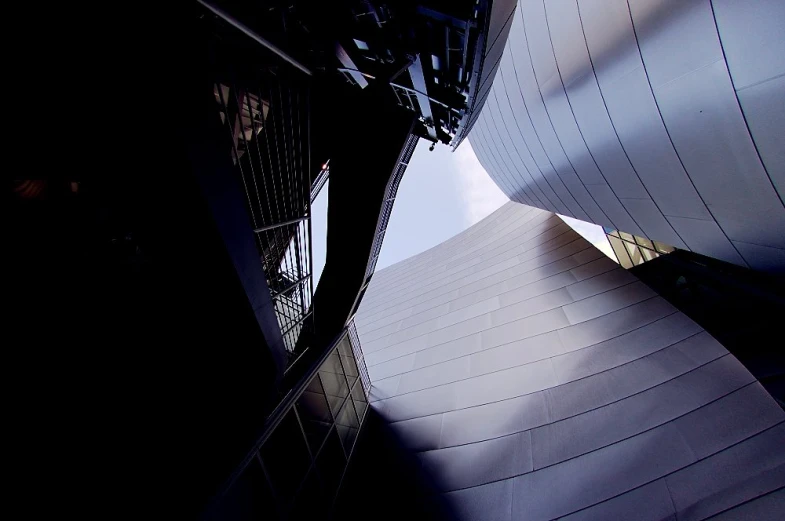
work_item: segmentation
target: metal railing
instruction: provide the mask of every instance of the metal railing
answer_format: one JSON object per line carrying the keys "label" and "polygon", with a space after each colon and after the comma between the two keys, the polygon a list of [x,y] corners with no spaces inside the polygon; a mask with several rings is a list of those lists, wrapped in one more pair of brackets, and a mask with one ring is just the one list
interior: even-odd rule
{"label": "metal railing", "polygon": [[361,345],[354,321],[353,319],[348,326],[348,337],[351,344],[361,381],[366,394],[366,395],[370,394],[371,382],[370,380]]}
{"label": "metal railing", "polygon": [[315,201],[321,191],[326,184],[329,179],[330,167],[329,160],[323,164],[313,183],[311,190],[311,204]]}
{"label": "metal railing", "polygon": [[366,279],[372,275],[375,269],[381,249],[386,230],[393,207],[398,188],[414,151],[419,140],[418,136],[411,134],[408,138],[400,155],[394,171],[387,185],[384,199],[377,224],[374,240],[372,245],[371,252],[365,275]]}

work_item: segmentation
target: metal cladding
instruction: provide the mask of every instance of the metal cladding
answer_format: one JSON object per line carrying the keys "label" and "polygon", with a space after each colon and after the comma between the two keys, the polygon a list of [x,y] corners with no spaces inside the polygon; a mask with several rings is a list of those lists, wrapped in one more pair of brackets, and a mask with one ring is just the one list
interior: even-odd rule
{"label": "metal cladding", "polygon": [[734,0],[520,0],[499,69],[484,108],[469,138],[484,168],[511,200],[609,227],[744,266],[774,272],[785,271],[785,153],[782,144],[785,128],[785,3],[775,0],[748,2]]}
{"label": "metal cladding", "polygon": [[703,329],[627,271],[610,260],[552,213],[510,202],[484,220],[435,248],[377,272],[355,319],[372,383],[370,403],[418,460],[457,519],[505,520],[596,519],[732,519],[773,519],[781,512],[785,479],[785,413],[741,363]]}

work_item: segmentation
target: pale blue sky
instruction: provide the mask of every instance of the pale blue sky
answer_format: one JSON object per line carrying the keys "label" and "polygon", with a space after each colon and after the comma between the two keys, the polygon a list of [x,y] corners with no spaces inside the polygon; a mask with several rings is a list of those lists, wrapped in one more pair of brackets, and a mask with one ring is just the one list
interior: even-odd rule
{"label": "pale blue sky", "polygon": [[[432,151],[427,150],[431,143],[420,139],[399,188],[376,269],[379,270],[426,250],[454,236],[487,216],[509,200],[490,178],[477,159],[467,139],[454,153],[450,147],[439,145]],[[327,197],[328,187],[325,186],[314,204],[312,223],[314,266],[315,281],[323,270],[325,254]],[[600,226],[562,217],[568,224],[607,254],[611,253],[609,244]]]}
{"label": "pale blue sky", "polygon": [[432,151],[428,150],[430,143],[421,139],[401,183],[385,237],[377,269],[381,269],[435,246],[466,229],[503,205],[508,200],[489,177],[480,164],[467,139],[454,153],[450,147],[439,145]]}
{"label": "pale blue sky", "polygon": [[[480,164],[467,140],[455,151],[444,145],[437,145],[433,151],[428,150],[430,143],[420,139],[399,188],[376,268],[378,270],[426,250],[446,240],[474,224],[507,202],[507,198],[492,181]],[[327,185],[314,203],[312,224],[314,265],[314,273],[317,281],[324,264],[326,232]]]}

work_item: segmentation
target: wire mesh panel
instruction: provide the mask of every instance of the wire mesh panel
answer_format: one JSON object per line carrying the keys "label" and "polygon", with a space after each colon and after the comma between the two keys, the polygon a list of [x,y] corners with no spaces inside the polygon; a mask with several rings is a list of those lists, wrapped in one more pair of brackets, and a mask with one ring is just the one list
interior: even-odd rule
{"label": "wire mesh panel", "polygon": [[348,336],[356,365],[362,384],[363,389],[366,394],[370,393],[371,384],[363,354],[359,338],[354,321],[352,320],[348,327]]}
{"label": "wire mesh panel", "polygon": [[311,326],[313,286],[312,278],[310,213],[311,199],[311,180],[309,160],[309,95],[307,83],[291,79],[275,71],[263,71],[241,81],[227,73],[214,84],[214,94],[219,114],[226,131],[229,153],[246,196],[246,204],[254,231],[262,266],[266,276],[286,349],[294,357],[295,345],[303,330]]}

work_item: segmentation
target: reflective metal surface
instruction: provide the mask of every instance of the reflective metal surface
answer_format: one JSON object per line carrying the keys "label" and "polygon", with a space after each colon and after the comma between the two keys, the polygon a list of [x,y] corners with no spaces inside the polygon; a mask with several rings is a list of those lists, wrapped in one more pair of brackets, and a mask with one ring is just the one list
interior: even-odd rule
{"label": "reflective metal surface", "polygon": [[[571,519],[594,520],[632,520],[713,519],[718,514],[727,519],[777,519],[776,493],[785,483],[785,412],[752,373],[709,333],[626,269],[613,262],[552,213],[510,202],[479,223],[438,246],[376,273],[355,319],[371,381],[370,404],[412,456],[451,514],[433,519],[497,521]],[[628,259],[630,264],[642,262],[644,254],[666,253],[669,248],[621,232],[615,237],[623,249],[640,257]],[[386,467],[363,477],[378,487]],[[746,517],[749,502],[757,503],[754,516]]]}
{"label": "reflective metal surface", "polygon": [[785,271],[785,146],[785,3],[775,0],[748,2],[736,0],[521,0],[518,4],[503,57],[490,96],[469,138],[479,160],[510,199],[745,266],[770,271]]}

